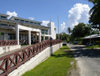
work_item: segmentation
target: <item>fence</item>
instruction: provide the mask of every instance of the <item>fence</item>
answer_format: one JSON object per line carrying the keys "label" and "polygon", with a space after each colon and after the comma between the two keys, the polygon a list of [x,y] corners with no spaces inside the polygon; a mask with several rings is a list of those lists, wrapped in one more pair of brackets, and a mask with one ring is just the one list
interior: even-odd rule
{"label": "fence", "polygon": [[23,64],[31,58],[33,57],[44,49],[48,47],[49,46],[56,45],[54,44],[61,43],[61,40],[47,40],[45,41],[44,41],[40,43],[35,44],[31,46],[21,49],[20,50],[13,53],[7,55],[0,58],[0,76],[6,76],[12,71],[18,67],[22,64]]}
{"label": "fence", "polygon": [[0,40],[0,46],[4,46],[11,45],[17,45],[17,40]]}

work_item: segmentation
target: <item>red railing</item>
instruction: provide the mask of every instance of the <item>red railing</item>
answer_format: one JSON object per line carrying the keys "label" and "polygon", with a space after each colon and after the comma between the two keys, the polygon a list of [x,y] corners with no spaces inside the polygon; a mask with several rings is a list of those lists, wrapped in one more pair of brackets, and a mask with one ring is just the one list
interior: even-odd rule
{"label": "red railing", "polygon": [[0,46],[4,46],[11,45],[17,45],[17,40],[0,40]]}
{"label": "red railing", "polygon": [[0,58],[0,76],[6,76],[12,71],[18,67],[22,64],[29,60],[29,59],[33,57],[44,49],[48,47],[49,46],[56,45],[54,44],[61,43],[61,40],[47,40],[45,41],[44,41],[40,43],[35,44],[31,46],[21,49],[13,53],[7,55]]}

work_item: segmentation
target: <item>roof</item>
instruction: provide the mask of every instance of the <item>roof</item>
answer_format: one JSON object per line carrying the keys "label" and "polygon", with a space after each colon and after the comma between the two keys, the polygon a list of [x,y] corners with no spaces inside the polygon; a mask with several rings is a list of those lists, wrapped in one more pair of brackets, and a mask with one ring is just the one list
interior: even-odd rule
{"label": "roof", "polygon": [[28,21],[32,22],[41,23],[43,22],[33,20],[22,18],[18,17],[14,17],[14,16],[9,19],[11,20],[16,19]]}
{"label": "roof", "polygon": [[100,34],[92,34],[94,35],[90,35],[83,38],[83,39],[87,39],[96,38],[100,38]]}
{"label": "roof", "polygon": [[[36,23],[34,22],[42,24],[41,23],[43,22],[31,20],[30,19],[26,19],[18,17],[13,17],[15,16],[11,17],[11,18],[6,20],[0,19],[1,24],[3,22],[9,24],[13,24],[14,25],[19,24],[23,25],[34,28],[44,29],[48,29],[49,27],[41,25],[35,24],[23,23],[17,22],[13,20],[16,19],[27,21],[32,22]],[[8,17],[10,15],[2,14],[0,12],[1,17],[2,16]]]}
{"label": "roof", "polygon": [[2,14],[0,12],[0,16],[3,16],[8,17],[10,15]]}
{"label": "roof", "polygon": [[4,20],[0,19],[1,24],[3,22],[9,24],[13,24],[14,25],[19,24],[23,25],[34,28],[44,29],[48,29],[50,27],[39,25],[31,24],[23,23],[19,23],[12,20]]}

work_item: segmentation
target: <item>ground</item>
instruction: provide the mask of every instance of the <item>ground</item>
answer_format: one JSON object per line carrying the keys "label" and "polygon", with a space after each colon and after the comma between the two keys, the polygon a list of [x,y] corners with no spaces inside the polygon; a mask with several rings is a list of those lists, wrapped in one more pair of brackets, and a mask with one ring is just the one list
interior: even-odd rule
{"label": "ground", "polygon": [[45,61],[43,62],[33,69],[25,73],[23,76],[69,76],[70,75],[70,71],[68,70],[71,70],[73,65],[76,65],[74,64],[75,62],[75,61],[73,57],[73,55],[71,51],[72,50],[68,50],[70,49],[66,46],[64,46],[61,48],[50,57]]}
{"label": "ground", "polygon": [[[68,46],[69,46],[71,50],[70,50],[65,46],[52,55],[52,56],[45,61],[39,65],[34,69],[33,69],[30,71],[26,72],[23,76],[100,76],[100,49],[89,49],[84,47],[86,46],[82,45],[76,45],[68,44]],[[74,59],[75,57],[75,61]]]}
{"label": "ground", "polygon": [[[80,75],[78,76],[100,76],[100,49],[87,49],[83,47],[85,46],[79,45],[71,45],[70,43],[69,48],[70,46],[71,50],[73,50],[74,56],[77,62],[78,67],[79,71],[79,73]],[[74,74],[73,76],[75,76]]]}

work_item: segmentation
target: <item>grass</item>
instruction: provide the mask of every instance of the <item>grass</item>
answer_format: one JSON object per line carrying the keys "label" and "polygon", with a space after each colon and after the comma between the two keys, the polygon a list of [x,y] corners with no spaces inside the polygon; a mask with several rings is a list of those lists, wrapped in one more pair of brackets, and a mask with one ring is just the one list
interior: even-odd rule
{"label": "grass", "polygon": [[85,46],[90,49],[100,48],[100,45],[94,45],[90,46]]}
{"label": "grass", "polygon": [[68,72],[72,65],[70,63],[73,61],[75,61],[73,57],[73,54],[72,53],[67,46],[64,46],[57,51],[50,57],[45,61],[40,64],[33,69],[29,71],[22,75],[23,76],[69,76],[68,73]]}

